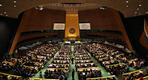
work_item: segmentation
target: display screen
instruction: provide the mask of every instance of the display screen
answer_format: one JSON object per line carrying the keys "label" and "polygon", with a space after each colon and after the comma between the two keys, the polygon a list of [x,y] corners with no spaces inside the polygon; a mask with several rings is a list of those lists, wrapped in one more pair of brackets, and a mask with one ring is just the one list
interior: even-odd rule
{"label": "display screen", "polygon": [[53,31],[54,30],[65,30],[65,23],[54,23]]}
{"label": "display screen", "polygon": [[79,23],[80,30],[91,30],[90,23]]}

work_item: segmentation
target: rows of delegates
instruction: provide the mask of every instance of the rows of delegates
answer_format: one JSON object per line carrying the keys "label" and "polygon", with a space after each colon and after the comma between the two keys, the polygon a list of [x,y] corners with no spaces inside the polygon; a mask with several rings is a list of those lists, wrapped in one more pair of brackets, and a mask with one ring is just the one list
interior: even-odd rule
{"label": "rows of delegates", "polygon": [[[48,79],[53,79],[66,80],[70,71],[69,70],[71,61],[73,65],[73,61],[75,64],[76,70],[78,73],[79,80],[85,80],[89,78],[103,77],[102,76],[101,69],[94,64],[91,58],[88,54],[87,51],[105,68],[111,75],[118,75],[129,72],[130,71],[129,68],[131,67],[136,69],[140,69],[145,64],[144,60],[141,59],[135,56],[134,54],[123,52],[113,47],[98,43],[90,42],[90,43],[75,45],[74,46],[74,53],[72,53],[71,49],[72,49],[71,45],[66,45],[66,44],[61,47],[61,43],[45,43],[31,48],[23,51],[16,57],[5,56],[0,59],[1,63],[0,64],[0,71],[6,73],[11,73],[14,75],[23,76],[21,77],[12,77],[8,75],[0,74],[0,80],[19,80],[23,78],[33,77],[35,74],[43,68],[44,68],[47,63],[53,58],[53,60],[48,66],[44,74],[44,77]],[[134,78],[134,73],[125,77],[132,80],[133,76]],[[140,78],[142,76],[137,76],[134,79]],[[135,73],[138,74],[143,75],[141,72],[139,73]],[[106,79],[109,80],[115,80],[113,79]],[[56,54],[57,52],[57,56]]]}
{"label": "rows of delegates", "polygon": [[45,78],[52,79],[57,79],[64,80],[62,79],[66,80],[69,72],[69,68],[71,56],[70,57],[71,51],[71,46],[69,45],[64,45],[59,52],[59,53],[54,59],[50,65],[48,65],[48,68],[45,72],[45,76],[44,74]]}
{"label": "rows of delegates", "polygon": [[107,46],[103,44],[95,43],[89,43],[85,44],[86,49],[90,52],[92,56],[96,58],[97,61],[98,59],[99,64],[100,62],[102,66],[104,66],[107,71],[111,74],[118,75],[120,74],[129,72],[129,67],[132,67],[137,69],[141,68],[144,64],[144,60],[141,59],[137,57],[133,54],[131,53],[127,53],[117,50],[117,49],[110,46]]}
{"label": "rows of delegates", "polygon": [[79,80],[86,80],[88,78],[101,77],[102,75],[101,76],[101,71],[93,62],[90,57],[82,47],[82,45],[75,45],[74,48],[74,54],[75,58],[76,70],[78,72]]}
{"label": "rows of delegates", "polygon": [[[40,69],[44,68],[44,65],[54,56],[57,51],[59,51],[60,47],[60,43],[45,43],[47,44],[42,44],[38,46],[33,47],[24,51],[21,52],[23,53],[19,53],[19,56],[15,57],[9,57],[7,56],[2,58],[1,60],[0,67],[0,71],[2,72],[9,73],[13,73],[13,75],[18,75],[24,77],[22,78],[26,78],[34,76]],[[10,78],[11,80],[11,77],[9,76],[5,76],[1,75],[0,78],[4,78],[6,79],[0,79],[3,80],[7,80],[6,78]]]}

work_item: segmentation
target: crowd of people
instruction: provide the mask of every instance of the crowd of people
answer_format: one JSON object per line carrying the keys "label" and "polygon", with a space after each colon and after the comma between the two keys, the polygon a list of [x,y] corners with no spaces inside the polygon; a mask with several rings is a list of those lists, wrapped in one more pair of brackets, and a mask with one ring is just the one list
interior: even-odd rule
{"label": "crowd of people", "polygon": [[110,46],[110,47],[103,44],[95,43],[87,43],[89,44],[85,44],[86,49],[90,52],[93,57],[95,57],[96,60],[100,63],[101,63],[101,65],[105,67],[105,68],[109,73],[110,74],[118,75],[129,72],[129,67],[137,68],[141,68],[144,64],[144,60],[140,59],[133,54],[131,53],[125,53],[121,51],[117,50],[117,49]]}
{"label": "crowd of people", "polygon": [[45,78],[49,79],[53,79],[66,80],[69,72],[69,67],[70,61],[71,57],[70,59],[71,55],[70,57],[71,51],[71,46],[69,45],[66,45],[62,46],[61,50],[60,50],[58,55],[56,56],[50,65],[48,65],[48,68],[45,72],[45,76],[44,74]]}
{"label": "crowd of people", "polygon": [[0,61],[1,61],[0,66],[0,70],[1,72],[10,73],[14,75],[18,75],[23,77],[24,78],[31,77],[35,75],[40,69],[44,68],[44,66],[54,55],[59,49],[60,48],[59,44],[56,44],[48,43],[46,44],[42,44],[38,46],[32,48],[28,50],[22,51],[25,53],[17,53],[20,54],[16,57],[7,57],[9,56],[3,57]]}
{"label": "crowd of people", "polygon": [[[96,65],[92,59],[93,56],[104,68],[105,68],[108,73],[108,74],[115,75],[117,76],[130,71],[130,67],[134,68],[135,69],[139,69],[144,66],[145,62],[145,61],[140,58],[136,57],[136,55],[129,53],[124,52],[117,49],[116,48],[95,42],[87,42],[89,43],[79,44],[75,44],[72,51],[72,46],[69,44],[65,44],[61,47],[61,43],[44,43],[23,51],[19,52],[17,56],[15,57],[6,56],[1,58],[0,61],[1,61],[0,66],[0,71],[6,73],[10,73],[14,75],[21,76],[23,77],[18,77],[0,74],[0,80],[21,80],[25,78],[32,77],[42,69],[46,67],[45,66],[47,63],[47,68],[43,76],[41,71],[40,73],[40,78],[52,79],[67,80],[68,76],[70,72],[70,64],[75,65],[76,71],[77,73],[78,71],[78,76],[79,80],[93,80],[93,78],[98,78],[97,80],[101,80],[104,79],[99,77],[103,76],[100,68]],[[147,75],[140,72],[136,73],[134,73],[127,75],[125,75],[125,80],[132,80],[140,78]],[[114,77],[107,77],[106,80],[116,80],[114,75]],[[74,75],[74,69],[71,74]]]}
{"label": "crowd of people", "polygon": [[102,76],[101,71],[93,62],[90,57],[87,53],[83,48],[82,45],[75,45],[74,48],[74,53],[76,66],[77,73],[78,71],[79,80],[86,80],[88,78],[101,77]]}
{"label": "crowd of people", "polygon": [[123,77],[125,80],[134,80],[138,79],[141,80],[145,80],[144,77],[147,76],[148,76],[148,73],[145,71],[141,69],[133,72],[132,72],[124,74]]}

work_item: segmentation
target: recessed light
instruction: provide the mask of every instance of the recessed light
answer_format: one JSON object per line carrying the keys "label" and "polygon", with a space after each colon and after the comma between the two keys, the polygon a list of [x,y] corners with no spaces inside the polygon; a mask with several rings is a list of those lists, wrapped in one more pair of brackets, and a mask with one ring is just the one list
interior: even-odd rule
{"label": "recessed light", "polygon": [[140,7],[143,5],[139,4]]}
{"label": "recessed light", "polygon": [[6,16],[8,16],[7,14]]}
{"label": "recessed light", "polygon": [[13,6],[16,7],[16,5]]}
{"label": "recessed light", "polygon": [[6,12],[5,10],[4,14],[8,13]]}
{"label": "recessed light", "polygon": [[139,8],[136,9],[139,10]]}
{"label": "recessed light", "polygon": [[126,3],[129,3],[129,1],[127,0]]}
{"label": "recessed light", "polygon": [[129,7],[127,4],[126,7]]}
{"label": "recessed light", "polygon": [[16,1],[13,2],[16,3]]}
{"label": "recessed light", "polygon": [[1,4],[0,4],[1,7],[3,5]]}

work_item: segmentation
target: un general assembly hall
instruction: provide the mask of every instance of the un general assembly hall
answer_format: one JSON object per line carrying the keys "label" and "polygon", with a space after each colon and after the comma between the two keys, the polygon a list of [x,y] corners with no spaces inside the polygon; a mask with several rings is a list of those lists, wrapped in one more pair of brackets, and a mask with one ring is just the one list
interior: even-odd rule
{"label": "un general assembly hall", "polygon": [[0,0],[0,80],[148,80],[148,0]]}

